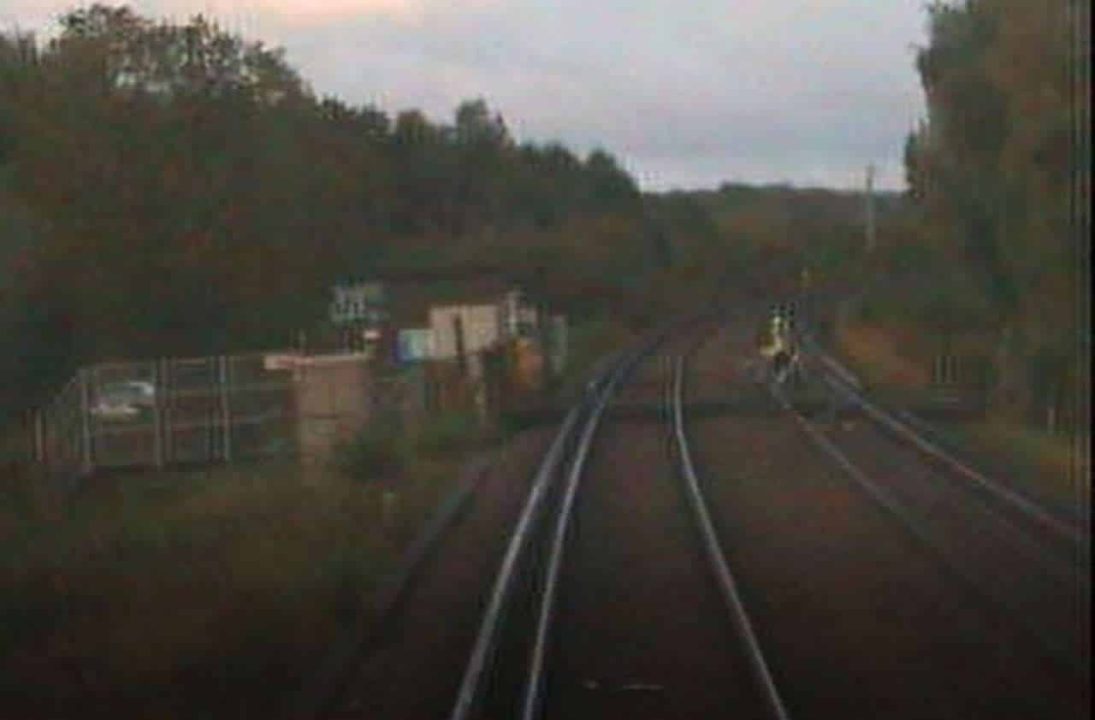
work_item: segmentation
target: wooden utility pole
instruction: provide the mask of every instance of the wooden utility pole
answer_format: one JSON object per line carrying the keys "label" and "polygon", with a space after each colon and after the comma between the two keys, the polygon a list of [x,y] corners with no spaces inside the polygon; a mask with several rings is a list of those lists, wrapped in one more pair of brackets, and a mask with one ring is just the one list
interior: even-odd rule
{"label": "wooden utility pole", "polygon": [[452,318],[456,357],[461,377],[466,379],[468,372],[468,360],[466,356],[466,347],[465,343],[463,318],[458,310]]}
{"label": "wooden utility pole", "polygon": [[541,297],[536,304],[536,321],[541,357],[541,391],[546,395],[550,389],[553,375],[551,365],[552,343],[550,320],[547,310],[547,304]]}
{"label": "wooden utility pole", "polygon": [[868,164],[866,171],[866,195],[865,200],[866,206],[865,210],[866,218],[866,252],[870,253],[874,250],[876,241],[875,234],[875,217],[873,191],[873,187],[875,168],[873,164]]}
{"label": "wooden utility pole", "polygon": [[[80,454],[80,469],[81,475],[86,476],[92,471],[94,461],[90,417],[90,399],[89,376],[94,372],[94,368],[80,368],[78,373],[80,412],[80,429],[81,433]],[[98,380],[93,375],[92,380]],[[98,382],[96,388],[98,392]]]}

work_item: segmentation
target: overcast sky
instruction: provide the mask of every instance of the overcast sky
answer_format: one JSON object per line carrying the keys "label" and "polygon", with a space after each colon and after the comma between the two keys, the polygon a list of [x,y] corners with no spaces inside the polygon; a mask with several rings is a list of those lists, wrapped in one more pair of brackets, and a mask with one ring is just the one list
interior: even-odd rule
{"label": "overcast sky", "polygon": [[[904,186],[901,155],[905,137],[924,111],[914,64],[915,47],[925,42],[925,0],[240,0],[140,0],[129,4],[144,16],[182,20],[199,11],[217,19],[226,29],[285,48],[289,60],[318,93],[334,95],[351,104],[371,103],[390,113],[413,107],[447,123],[460,100],[481,97],[502,114],[517,140],[559,140],[580,153],[599,146],[613,153],[645,189],[714,187],[725,181],[859,188],[868,162],[878,166],[878,187],[896,189]],[[0,28],[53,32],[58,14],[76,4],[70,0],[0,0]]]}

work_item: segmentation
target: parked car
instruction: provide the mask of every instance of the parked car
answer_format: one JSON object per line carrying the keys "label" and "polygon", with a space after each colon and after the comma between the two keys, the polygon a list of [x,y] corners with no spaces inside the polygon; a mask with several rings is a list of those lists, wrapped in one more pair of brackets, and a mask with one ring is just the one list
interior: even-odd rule
{"label": "parked car", "polygon": [[154,408],[156,400],[155,386],[151,383],[144,381],[126,381],[107,384],[99,388],[96,400],[90,410],[91,416],[104,420],[130,420],[140,417],[143,411]]}

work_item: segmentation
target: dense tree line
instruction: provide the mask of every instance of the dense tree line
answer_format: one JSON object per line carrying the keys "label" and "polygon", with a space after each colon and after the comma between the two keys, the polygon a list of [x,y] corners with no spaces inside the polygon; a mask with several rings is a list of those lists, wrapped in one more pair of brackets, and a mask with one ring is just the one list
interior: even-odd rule
{"label": "dense tree line", "polygon": [[[722,247],[725,263],[750,269],[749,273],[737,279],[761,294],[788,294],[809,288],[813,295],[834,298],[861,292],[867,276],[865,231],[867,202],[865,192],[779,185],[756,186],[726,182],[717,190],[692,192],[688,195],[708,216]],[[901,234],[908,208],[907,200],[898,192],[876,192],[872,195],[879,245],[894,243],[894,237]]]}
{"label": "dense tree line", "polygon": [[227,33],[200,15],[183,24],[157,22],[122,8],[95,6],[63,15],[57,35],[44,44],[26,35],[0,34],[0,341],[8,352],[0,355],[0,408],[11,411],[39,401],[80,364],[108,359],[213,353],[284,346],[324,316],[330,284],[347,276],[503,274],[572,317],[606,312],[633,325],[709,302],[719,289],[744,288],[762,294],[793,287],[805,266],[822,281],[855,275],[862,234],[862,194],[729,184],[716,191],[644,194],[610,154],[596,150],[582,158],[559,143],[517,142],[502,117],[480,100],[462,102],[448,122],[436,122],[414,109],[394,113],[316,95],[277,50]]}
{"label": "dense tree line", "polygon": [[63,15],[58,35],[44,44],[20,34],[0,35],[0,312],[6,396],[0,402],[7,409],[27,403],[81,363],[109,358],[203,353],[285,345],[292,332],[321,318],[330,283],[346,275],[383,275],[385,271],[494,265],[564,306],[633,307],[652,254],[640,195],[632,179],[602,150],[581,158],[559,144],[516,143],[501,117],[479,99],[460,104],[450,124],[433,122],[414,109],[395,114],[317,96],[275,49],[228,34],[200,15],[182,25],[153,21],[128,10],[97,5]]}
{"label": "dense tree line", "polygon": [[1082,111],[1087,92],[1085,77],[1089,58],[1081,52],[1077,34],[1087,32],[1088,3],[1084,0],[964,0],[930,5],[929,44],[918,53],[917,66],[927,99],[928,119],[907,141],[906,162],[909,191],[917,206],[922,267],[937,270],[935,283],[924,283],[933,300],[926,306],[945,332],[990,332],[995,339],[995,407],[1008,413],[1052,419],[1068,413],[1075,391],[1086,335],[1079,318],[1088,233],[1080,210],[1088,205],[1089,127]]}

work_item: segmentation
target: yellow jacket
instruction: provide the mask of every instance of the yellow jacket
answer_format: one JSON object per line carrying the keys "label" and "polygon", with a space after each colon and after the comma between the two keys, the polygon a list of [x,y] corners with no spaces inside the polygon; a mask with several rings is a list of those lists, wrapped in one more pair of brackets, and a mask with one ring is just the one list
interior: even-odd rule
{"label": "yellow jacket", "polygon": [[772,334],[770,343],[761,346],[760,351],[761,355],[767,358],[772,358],[781,351],[789,353],[791,350],[790,344],[784,333],[781,332]]}

